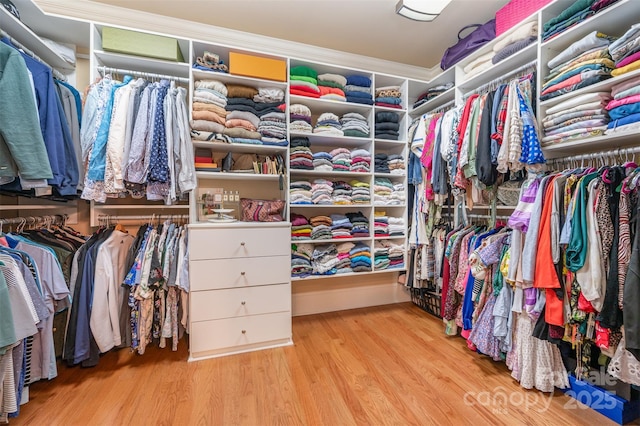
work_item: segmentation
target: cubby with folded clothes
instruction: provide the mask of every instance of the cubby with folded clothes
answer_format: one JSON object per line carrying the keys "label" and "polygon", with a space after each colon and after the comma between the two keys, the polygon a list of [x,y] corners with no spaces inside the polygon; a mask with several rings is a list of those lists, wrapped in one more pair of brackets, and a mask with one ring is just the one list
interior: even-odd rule
{"label": "cubby with folded clothes", "polygon": [[289,106],[290,122],[289,128],[292,133],[312,133],[313,129],[312,122],[312,115],[311,111],[309,107],[302,104],[296,103]]}
{"label": "cubby with folded clothes", "polygon": [[557,97],[611,78],[615,65],[609,51],[609,46],[615,38],[596,31],[593,31],[575,42],[562,51],[547,63],[550,71],[544,80],[540,92],[540,99],[543,101]]}
{"label": "cubby with folded clothes", "polygon": [[370,78],[366,76],[353,74],[346,76],[347,81],[344,89],[347,102],[369,105],[373,105],[374,103],[372,92],[371,83],[372,83]]}
{"label": "cubby with folded clothes", "polygon": [[405,247],[403,243],[399,243],[392,240],[376,240],[374,244],[374,266],[375,270],[396,269],[400,269],[404,268],[404,257]]}
{"label": "cubby with folded clothes", "polygon": [[310,143],[308,138],[303,136],[296,136],[291,138],[290,149],[290,170],[314,170],[314,155],[310,148]]}
{"label": "cubby with folded clothes", "polygon": [[606,108],[611,98],[610,92],[595,92],[572,97],[548,109],[542,121],[542,126],[545,135],[542,139],[542,144],[555,144],[578,139],[603,135],[609,122],[609,113]]}
{"label": "cubby with folded clothes", "polygon": [[620,0],[575,0],[577,1],[567,3],[569,6],[558,13],[543,24],[542,40],[545,41],[552,39],[568,29],[596,15],[609,6]]}
{"label": "cubby with folded clothes", "polygon": [[413,102],[412,108],[414,109],[431,100],[434,99],[450,89],[454,86],[454,82],[449,82],[432,87],[428,89],[424,92],[419,95],[414,103]]}
{"label": "cubby with folded clothes", "polygon": [[318,84],[318,74],[316,70],[306,65],[290,66],[289,75],[290,82],[289,86],[290,94],[315,98],[320,98],[321,94]]}
{"label": "cubby with folded clothes", "polygon": [[375,139],[399,140],[400,118],[400,114],[392,111],[375,111]]}
{"label": "cubby with folded clothes", "polygon": [[400,86],[385,86],[376,88],[375,93],[375,105],[389,108],[402,109],[402,94]]}
{"label": "cubby with folded clothes", "polygon": [[216,80],[197,80],[194,84],[191,127],[191,135],[193,140],[202,141],[284,146],[288,146],[286,118],[285,112],[286,106],[284,102],[285,94],[282,89],[265,87],[257,88],[249,86],[229,83],[225,84]]}
{"label": "cubby with folded clothes", "polygon": [[382,177],[376,177],[374,180],[374,205],[378,206],[391,205],[402,205],[406,202],[405,190],[404,182],[393,183],[390,179]]}
{"label": "cubby with folded clothes", "polygon": [[381,152],[374,155],[374,172],[380,174],[392,174],[396,175],[401,176],[405,175],[406,169],[404,158],[403,154],[388,154]]}
{"label": "cubby with folded clothes", "polygon": [[302,243],[296,242],[291,245],[291,268],[292,276],[302,278],[311,275],[333,275],[357,272],[370,272],[372,269],[371,248],[364,243],[347,241],[341,243],[319,244]]}
{"label": "cubby with folded clothes", "polygon": [[405,221],[403,217],[388,216],[386,212],[377,210],[374,215],[374,235],[378,238],[385,237],[383,238],[403,237],[405,234]]}
{"label": "cubby with folded clothes", "polygon": [[317,178],[312,181],[300,180],[293,180],[290,185],[289,193],[291,205],[340,205],[367,204],[371,203],[370,187],[369,183],[356,180],[352,180],[349,182],[338,180],[334,181],[322,178]]}

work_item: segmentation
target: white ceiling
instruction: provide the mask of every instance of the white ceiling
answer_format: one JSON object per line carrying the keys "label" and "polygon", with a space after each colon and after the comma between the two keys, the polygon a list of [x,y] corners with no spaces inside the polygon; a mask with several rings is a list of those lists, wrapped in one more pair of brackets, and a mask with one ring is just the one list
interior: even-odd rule
{"label": "white ceiling", "polygon": [[509,0],[454,0],[434,22],[415,22],[394,14],[397,0],[94,0],[101,3],[114,5],[262,35],[383,59],[396,62],[429,68],[438,65],[445,49],[456,42],[459,29],[468,24],[483,23],[494,17],[496,11],[506,4]]}

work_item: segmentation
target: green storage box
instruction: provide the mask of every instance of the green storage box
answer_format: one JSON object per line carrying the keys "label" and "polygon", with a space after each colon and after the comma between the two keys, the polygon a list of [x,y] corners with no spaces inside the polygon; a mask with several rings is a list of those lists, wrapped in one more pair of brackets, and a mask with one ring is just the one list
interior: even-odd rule
{"label": "green storage box", "polygon": [[103,27],[102,32],[102,50],[172,61],[184,62],[184,58],[176,39],[168,37],[139,32],[110,27]]}

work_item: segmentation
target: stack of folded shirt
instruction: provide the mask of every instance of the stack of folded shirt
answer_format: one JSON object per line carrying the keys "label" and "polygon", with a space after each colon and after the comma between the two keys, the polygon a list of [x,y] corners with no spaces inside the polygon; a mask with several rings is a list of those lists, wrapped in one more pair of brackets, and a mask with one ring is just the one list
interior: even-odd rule
{"label": "stack of folded shirt", "polygon": [[393,191],[393,185],[391,181],[387,178],[374,178],[374,205],[387,205],[391,203],[391,198]]}
{"label": "stack of folded shirt", "polygon": [[313,273],[317,275],[332,275],[336,274],[337,270],[336,266],[339,262],[337,248],[335,244],[330,244],[328,245],[316,245],[312,255],[312,259]]}
{"label": "stack of folded shirt", "polygon": [[332,158],[333,170],[336,171],[343,171],[347,172],[350,171],[351,161],[351,154],[349,150],[345,148],[334,148],[330,153]]}
{"label": "stack of folded shirt", "polygon": [[430,88],[425,92],[419,95],[417,99],[412,106],[414,109],[427,102],[430,100],[435,98],[450,89],[454,86],[454,82],[450,82],[445,84],[437,86]]}
{"label": "stack of folded shirt", "polygon": [[400,154],[393,154],[388,156],[388,168],[390,173],[396,175],[405,175],[405,165],[403,156]]}
{"label": "stack of folded shirt", "polygon": [[390,237],[389,228],[389,218],[382,212],[377,211],[374,216],[374,233],[375,237]]}
{"label": "stack of folded shirt", "polygon": [[313,154],[310,148],[310,143],[307,137],[294,137],[291,139],[290,156],[290,169],[307,170],[314,170]]}
{"label": "stack of folded shirt", "polygon": [[634,24],[625,34],[609,46],[610,53],[615,63],[615,68],[612,72],[613,76],[623,75],[623,74],[640,69],[640,24]]}
{"label": "stack of folded shirt", "polygon": [[[228,98],[226,108],[228,112],[226,119],[224,134],[232,138],[233,142],[240,143],[261,144],[262,135],[256,131],[260,122],[259,113],[253,97],[259,93],[256,88],[248,86],[236,84],[227,84]],[[273,112],[280,112],[277,109]]]}
{"label": "stack of folded shirt", "polygon": [[335,101],[346,102],[346,98],[345,94],[343,90],[338,88],[326,86],[319,86],[320,94],[320,98],[323,99]]}
{"label": "stack of folded shirt", "polygon": [[381,241],[382,244],[387,246],[389,250],[389,258],[390,262],[389,269],[394,268],[404,268],[404,251],[405,253],[404,245],[400,243],[400,244],[393,243],[392,241]]}
{"label": "stack of folded shirt", "polygon": [[601,10],[617,1],[618,0],[577,0],[559,14],[544,24],[542,37],[543,41],[549,40],[573,26],[581,22],[597,13]]}
{"label": "stack of folded shirt", "polygon": [[317,76],[317,72],[313,69],[307,66],[296,66],[290,68],[290,94],[318,98],[320,97],[320,90],[318,86]]}
{"label": "stack of folded shirt", "polygon": [[343,132],[341,126],[338,116],[330,112],[325,112],[320,115],[313,129],[313,133],[319,133],[325,135],[339,136],[343,136]]}
{"label": "stack of folded shirt", "polygon": [[370,247],[362,243],[356,243],[352,249],[349,252],[351,263],[351,267],[354,272],[367,272],[372,270],[371,254]]}
{"label": "stack of folded shirt", "polygon": [[325,179],[316,179],[313,183],[311,189],[311,197],[313,204],[318,204],[331,205],[332,201],[333,183]]}
{"label": "stack of folded shirt", "polygon": [[346,77],[347,83],[345,86],[345,93],[347,102],[358,103],[362,104],[373,105],[373,100],[371,92],[371,80],[369,77],[358,75],[351,75]]}
{"label": "stack of folded shirt", "polygon": [[339,89],[344,91],[346,84],[347,86],[347,81],[346,77],[338,74],[325,73],[317,76],[318,84],[319,87],[330,87]]}
{"label": "stack of folded shirt", "polygon": [[369,237],[369,221],[367,217],[361,212],[351,212],[345,214],[349,219],[352,225],[351,232],[351,236],[355,238],[362,237]]}
{"label": "stack of folded shirt", "polygon": [[352,187],[347,182],[341,181],[334,181],[333,184],[332,203],[338,205],[345,205],[352,204]]}
{"label": "stack of folded shirt", "polygon": [[384,153],[376,153],[374,159],[374,172],[377,173],[390,173],[389,163],[388,159],[388,155]]}
{"label": "stack of folded shirt", "polygon": [[194,83],[195,88],[193,98],[191,128],[200,134],[199,140],[211,140],[210,134],[223,134],[225,129],[225,125],[227,113],[226,109],[228,92],[226,86],[221,82],[214,80],[199,80]]}
{"label": "stack of folded shirt", "polygon": [[390,195],[387,205],[402,205],[405,203],[406,199],[404,183],[400,182],[400,183],[393,184],[393,190],[391,196]]}
{"label": "stack of folded shirt", "polygon": [[359,113],[352,112],[350,113],[344,114],[340,120],[341,126],[344,136],[357,137],[363,137],[368,138],[370,133],[370,128],[367,119]]}
{"label": "stack of folded shirt", "polygon": [[313,204],[312,199],[312,186],[310,182],[306,181],[295,181],[290,184],[290,204],[304,204],[308,205]]}
{"label": "stack of folded shirt", "polygon": [[292,240],[307,240],[311,238],[312,234],[312,227],[306,217],[295,213],[291,213],[291,236]]}
{"label": "stack of folded shirt", "polygon": [[399,86],[388,86],[384,87],[376,88],[375,95],[375,105],[385,107],[400,109],[402,108],[401,103],[401,98],[402,94]]}
{"label": "stack of folded shirt", "polygon": [[376,270],[383,270],[388,268],[390,264],[389,255],[389,250],[383,243],[383,241],[375,241],[374,246],[374,266]]}
{"label": "stack of folded shirt", "polygon": [[611,77],[612,70],[615,66],[609,52],[609,46],[611,38],[600,33],[592,32],[571,45],[548,62],[549,74],[545,79],[542,87],[540,99],[544,101],[602,81]]}
{"label": "stack of folded shirt", "polygon": [[464,74],[464,79],[467,80],[476,75],[477,75],[493,66],[492,60],[495,55],[493,51],[491,51],[482,55],[481,55],[468,64],[463,68]]}
{"label": "stack of folded shirt", "polygon": [[314,170],[319,171],[323,171],[328,172],[333,171],[332,154],[325,152],[321,151],[313,154],[313,166]]}
{"label": "stack of folded shirt", "polygon": [[377,111],[375,114],[375,138],[379,139],[398,140],[399,136],[399,119],[400,117],[398,113],[390,111]]}
{"label": "stack of folded shirt", "polygon": [[305,277],[311,275],[313,271],[312,262],[312,256],[314,248],[313,244],[297,244],[295,243],[290,246],[292,247],[291,252],[291,273],[292,277]]}
{"label": "stack of folded shirt", "polygon": [[367,173],[371,172],[370,171],[371,155],[368,150],[362,149],[356,149],[351,152],[350,172]]}
{"label": "stack of folded shirt", "polygon": [[542,123],[545,135],[542,139],[543,144],[555,144],[570,140],[602,135],[606,129],[609,118],[605,108],[611,98],[609,92],[596,92],[577,96],[560,103],[548,109]]}
{"label": "stack of folded shirt", "polygon": [[392,237],[400,236],[404,236],[405,223],[404,218],[400,217],[388,217],[388,225],[389,236]]}
{"label": "stack of folded shirt", "polygon": [[261,140],[264,144],[286,146],[287,142],[286,116],[284,112],[270,112],[260,117],[260,121],[257,130],[262,136]]}
{"label": "stack of folded shirt", "polygon": [[501,61],[523,49],[537,40],[538,30],[538,25],[537,21],[529,22],[530,23],[519,24],[516,30],[512,32],[505,37],[496,42],[493,48],[494,55],[491,63],[496,64]]}
{"label": "stack of folded shirt", "polygon": [[293,132],[307,133],[311,133],[313,129],[311,123],[311,112],[309,108],[305,105],[301,104],[291,104],[289,108],[290,114],[290,131]]}
{"label": "stack of folded shirt", "polygon": [[369,183],[356,180],[352,180],[350,183],[352,190],[352,202],[355,204],[368,204],[371,202],[370,187]]}
{"label": "stack of folded shirt", "polygon": [[353,227],[352,223],[350,221],[346,215],[338,214],[331,214],[332,223],[331,227],[332,239],[351,238],[351,231]]}
{"label": "stack of folded shirt", "polygon": [[630,132],[637,133],[640,129],[640,77],[637,77],[618,84],[612,87],[611,95],[614,97],[606,106],[611,120],[608,124],[608,129],[604,132],[607,134],[626,133]]}
{"label": "stack of folded shirt", "polygon": [[336,273],[338,274],[354,272],[351,268],[350,250],[355,247],[355,244],[350,242],[344,242],[337,245],[337,253],[338,262],[335,267],[337,269]]}
{"label": "stack of folded shirt", "polygon": [[332,224],[332,220],[329,216],[319,215],[310,218],[310,223],[312,226],[311,238],[315,240],[332,239],[332,233],[331,228]]}

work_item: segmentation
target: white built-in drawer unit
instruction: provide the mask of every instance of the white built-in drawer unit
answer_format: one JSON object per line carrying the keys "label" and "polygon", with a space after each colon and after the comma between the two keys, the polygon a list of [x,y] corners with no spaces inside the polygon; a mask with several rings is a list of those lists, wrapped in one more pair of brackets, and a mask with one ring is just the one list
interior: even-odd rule
{"label": "white built-in drawer unit", "polygon": [[190,360],[194,360],[292,344],[291,333],[290,230],[290,223],[247,223],[237,222],[228,224],[193,224],[189,226],[190,258],[189,262],[190,282],[189,330],[190,336]]}

